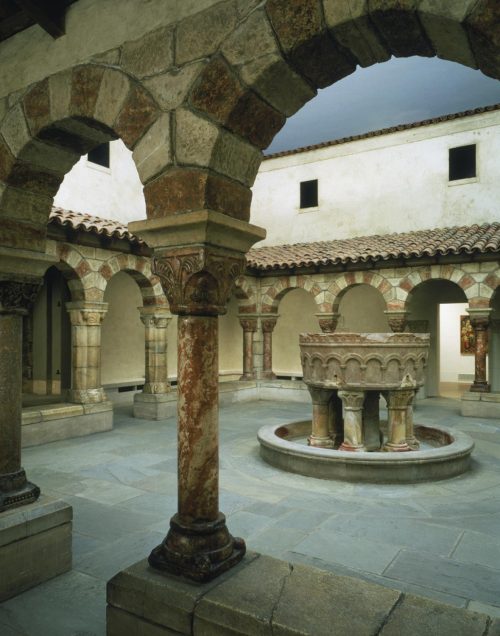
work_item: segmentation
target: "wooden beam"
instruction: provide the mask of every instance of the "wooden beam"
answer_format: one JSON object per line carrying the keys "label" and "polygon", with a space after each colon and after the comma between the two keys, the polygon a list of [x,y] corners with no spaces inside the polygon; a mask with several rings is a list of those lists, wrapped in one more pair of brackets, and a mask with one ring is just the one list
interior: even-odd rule
{"label": "wooden beam", "polygon": [[[43,2],[32,0],[15,0],[17,5],[47,32],[55,39],[65,34],[64,23],[65,8],[58,8],[58,3],[53,1]],[[49,7],[52,3],[52,8]]]}

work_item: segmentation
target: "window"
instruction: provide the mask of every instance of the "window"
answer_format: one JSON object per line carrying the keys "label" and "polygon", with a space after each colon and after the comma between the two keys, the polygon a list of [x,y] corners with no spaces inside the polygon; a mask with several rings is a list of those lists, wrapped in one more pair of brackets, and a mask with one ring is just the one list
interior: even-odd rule
{"label": "window", "polygon": [[89,152],[87,158],[89,162],[108,168],[110,167],[110,150],[109,141],[96,147]]}
{"label": "window", "polygon": [[318,204],[318,181],[317,179],[311,180],[300,182],[300,209],[305,208],[316,207]]}
{"label": "window", "polygon": [[477,177],[476,176],[476,145],[474,144],[449,149],[449,181],[453,181]]}

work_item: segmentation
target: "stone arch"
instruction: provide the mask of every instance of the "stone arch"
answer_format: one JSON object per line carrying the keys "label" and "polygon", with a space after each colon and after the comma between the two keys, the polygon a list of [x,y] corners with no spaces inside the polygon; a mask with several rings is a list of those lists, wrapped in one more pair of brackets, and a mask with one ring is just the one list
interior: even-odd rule
{"label": "stone arch", "polygon": [[365,284],[377,290],[383,297],[387,305],[393,297],[393,287],[386,278],[379,273],[368,271],[358,271],[356,272],[348,272],[336,277],[332,283],[330,284],[326,293],[329,302],[322,311],[329,312],[338,313],[340,304],[342,299],[349,289],[355,286]]}
{"label": "stone arch", "polygon": [[110,258],[101,265],[97,274],[104,283],[102,292],[103,296],[108,281],[118,272],[123,271],[130,275],[137,283],[140,289],[144,306],[169,306],[158,277],[152,273],[150,260],[144,257],[128,254],[119,254]]}
{"label": "stone arch", "polygon": [[[268,0],[246,9],[227,3],[220,3],[181,22],[178,31],[181,35],[193,30],[202,32],[201,24],[219,23],[216,41],[200,38],[193,51],[183,50],[186,61],[206,60],[186,90],[184,99],[175,112],[176,135],[174,144],[177,164],[185,168],[173,167],[161,174],[155,182],[145,188],[146,201],[156,215],[162,215],[161,205],[167,202],[166,212],[207,208],[245,220],[249,218],[250,190],[261,160],[261,150],[268,145],[289,116],[314,97],[318,88],[323,88],[354,72],[357,66],[366,67],[395,57],[436,56],[476,68],[493,77],[500,78],[500,35],[497,26],[500,16],[500,8],[494,0],[466,0],[456,3],[422,1],[374,0],[353,3],[346,0]],[[194,133],[200,144],[191,143]]]}
{"label": "stone arch", "polygon": [[280,277],[270,288],[266,290],[262,298],[261,305],[261,311],[265,314],[276,314],[278,311],[279,303],[287,293],[297,288],[302,289],[310,294],[313,298],[318,308],[318,313],[324,301],[324,297],[325,293],[319,284],[314,281],[311,276]]}
{"label": "stone arch", "polygon": [[59,261],[56,265],[62,272],[66,280],[71,293],[72,301],[89,301],[100,300],[100,292],[88,286],[89,278],[84,281],[85,277],[93,271],[88,261],[80,252],[77,245],[66,243],[56,244],[56,253]]}
{"label": "stone arch", "polygon": [[251,285],[245,276],[241,276],[235,281],[234,294],[239,302],[239,313],[246,314],[254,314],[257,310],[257,291],[255,286]]}
{"label": "stone arch", "polygon": [[161,120],[161,112],[151,95],[136,81],[118,69],[95,64],[83,64],[51,76],[32,86],[12,107],[3,120],[0,129],[0,215],[1,222],[0,244],[39,251],[44,249],[47,223],[53,199],[65,175],[81,156],[100,144],[120,137],[132,151],[141,180],[146,183],[148,176],[148,153],[142,147],[150,144],[151,128]]}

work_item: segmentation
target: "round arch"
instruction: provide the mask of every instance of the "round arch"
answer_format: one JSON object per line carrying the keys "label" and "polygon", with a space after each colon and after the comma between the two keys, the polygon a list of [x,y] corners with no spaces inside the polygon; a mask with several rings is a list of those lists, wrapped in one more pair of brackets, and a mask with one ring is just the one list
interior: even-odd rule
{"label": "round arch", "polygon": [[158,278],[151,272],[151,265],[148,259],[139,256],[128,254],[120,254],[110,258],[101,265],[98,274],[104,282],[103,294],[110,279],[117,273],[123,271],[130,275],[139,286],[144,306],[153,305],[164,306],[169,305]]}
{"label": "round arch", "polygon": [[265,292],[262,297],[261,306],[261,310],[263,314],[276,314],[281,300],[291,291],[295,289],[302,289],[310,294],[316,304],[318,313],[325,301],[325,291],[309,276],[299,276],[294,277],[286,277],[280,278],[269,288]]}

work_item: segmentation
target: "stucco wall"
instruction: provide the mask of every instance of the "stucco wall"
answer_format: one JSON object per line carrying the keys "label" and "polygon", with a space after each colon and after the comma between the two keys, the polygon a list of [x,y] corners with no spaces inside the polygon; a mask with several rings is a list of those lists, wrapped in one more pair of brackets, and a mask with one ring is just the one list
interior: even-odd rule
{"label": "stucco wall", "polygon": [[242,362],[243,332],[238,320],[238,302],[236,298],[232,297],[228,304],[227,313],[219,317],[219,370],[221,374],[229,375],[236,374],[241,375],[242,371]]}
{"label": "stucco wall", "polygon": [[[500,183],[496,159],[500,154],[500,112],[493,112],[441,123],[263,161],[253,188],[251,222],[265,227],[269,233],[260,246],[343,238],[494,221],[498,220],[498,201],[500,197]],[[477,143],[477,180],[449,183],[448,178],[448,148]],[[318,208],[299,209],[299,183],[311,179],[318,179]]]}
{"label": "stucco wall", "polygon": [[54,200],[54,205],[78,212],[87,213],[105,218],[118,220],[125,223],[146,218],[146,208],[141,183],[131,153],[120,139],[110,143],[110,169],[106,168],[87,161],[87,155],[83,156],[65,177]]}
{"label": "stucco wall", "polygon": [[104,385],[138,380],[144,378],[145,360],[145,329],[140,319],[138,308],[143,304],[139,288],[135,281],[125,272],[119,272],[109,280],[104,296],[105,302],[109,303],[108,312],[102,324],[101,346],[102,381]]}
{"label": "stucco wall", "polygon": [[299,334],[305,332],[319,332],[319,326],[315,315],[317,307],[311,295],[303,289],[294,289],[286,294],[279,304],[279,317],[273,333],[273,370],[278,375],[302,375],[299,344]]}
{"label": "stucco wall", "polygon": [[337,330],[347,332],[386,332],[391,331],[384,312],[386,308],[386,304],[382,295],[377,290],[370,286],[362,284],[348,289],[342,299],[340,305],[339,310],[340,316]]}

